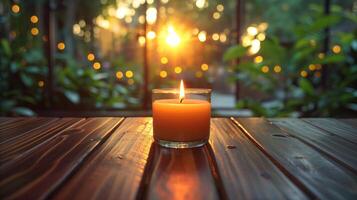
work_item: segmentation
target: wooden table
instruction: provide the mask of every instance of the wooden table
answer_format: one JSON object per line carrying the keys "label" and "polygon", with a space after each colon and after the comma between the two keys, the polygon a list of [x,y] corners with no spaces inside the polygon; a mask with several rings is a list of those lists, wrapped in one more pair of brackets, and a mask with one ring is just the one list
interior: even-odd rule
{"label": "wooden table", "polygon": [[212,118],[210,144],[200,148],[180,150],[162,148],[152,143],[152,118],[0,118],[0,199],[41,199],[45,198],[58,199],[203,199],[351,199],[357,199],[357,119],[328,119],[324,118],[306,119],[223,118]]}

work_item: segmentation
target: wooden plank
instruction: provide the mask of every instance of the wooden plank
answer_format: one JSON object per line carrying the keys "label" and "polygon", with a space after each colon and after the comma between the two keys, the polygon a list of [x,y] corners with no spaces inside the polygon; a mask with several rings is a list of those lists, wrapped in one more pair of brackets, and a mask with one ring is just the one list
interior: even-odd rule
{"label": "wooden plank", "polygon": [[344,123],[348,124],[350,126],[355,127],[353,128],[357,129],[357,118],[348,118],[344,119],[335,119],[337,120]]}
{"label": "wooden plank", "polygon": [[323,130],[316,127],[299,119],[268,119],[272,122],[290,135],[295,137],[307,144],[316,148],[324,153],[331,158],[337,160],[341,164],[353,171],[357,174],[357,148],[356,144],[352,143]]}
{"label": "wooden plank", "polygon": [[171,149],[160,147],[159,145],[153,144],[151,149],[150,160],[152,170],[148,171],[148,185],[144,192],[145,199],[203,199],[207,200],[214,199],[219,199],[219,194],[215,184],[215,180],[210,169],[210,163],[208,159],[209,154],[208,153],[207,147],[196,148],[192,149]]}
{"label": "wooden plank", "polygon": [[119,128],[113,133],[111,137],[94,152],[87,160],[79,171],[71,177],[68,182],[53,195],[53,199],[124,199],[128,200],[136,198],[141,180],[142,179],[150,148],[152,141],[152,122],[151,118],[126,118]]}
{"label": "wooden plank", "polygon": [[335,119],[327,118],[307,118],[303,120],[317,127],[337,136],[353,142],[357,145],[357,130],[356,128],[345,123],[343,123]]}
{"label": "wooden plank", "polygon": [[288,176],[294,179],[317,197],[323,199],[355,199],[357,196],[357,177],[355,173],[353,173],[309,146],[299,140],[286,132],[284,132],[276,126],[261,118],[239,118],[234,120],[244,133],[267,155],[279,165],[289,174]]}
{"label": "wooden plank", "polygon": [[8,124],[23,120],[23,118],[18,118],[12,117],[14,118],[10,117],[1,117],[0,120],[0,127],[1,127]]}
{"label": "wooden plank", "polygon": [[230,119],[212,119],[211,128],[210,144],[217,164],[218,172],[220,176],[229,199],[307,199],[308,195],[301,190],[262,153],[241,131]]}
{"label": "wooden plank", "polygon": [[45,125],[58,120],[58,118],[26,118],[26,119],[16,122],[3,126],[0,127],[0,141],[4,142],[12,139],[13,138],[20,137],[27,132],[32,130],[33,129],[37,129]]}
{"label": "wooden plank", "polygon": [[122,119],[114,118],[93,118],[79,123],[72,127],[63,130],[54,138],[43,143],[29,153],[20,156],[0,166],[0,198],[19,199],[41,199],[45,198],[50,194],[70,176],[90,154],[93,150],[103,142],[111,135],[113,130],[118,126]]}
{"label": "wooden plank", "polygon": [[0,141],[0,165],[5,163],[12,159],[15,159],[16,157],[28,152],[45,142],[45,141],[50,140],[57,136],[63,129],[68,127],[84,119],[76,118],[65,118],[54,121],[51,122],[37,128],[31,130],[22,134],[16,133],[17,137],[11,137],[11,139],[3,141]]}

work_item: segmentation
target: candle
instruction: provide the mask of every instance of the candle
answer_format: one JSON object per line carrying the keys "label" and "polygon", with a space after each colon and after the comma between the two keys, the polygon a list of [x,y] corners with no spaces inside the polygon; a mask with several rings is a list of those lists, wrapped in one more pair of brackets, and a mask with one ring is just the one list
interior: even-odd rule
{"label": "candle", "polygon": [[[205,99],[201,97],[206,97],[210,95],[210,90],[198,89],[189,90],[189,95],[186,95],[184,90],[183,81],[181,81],[180,87],[179,98],[160,98],[153,101],[153,128],[155,141],[164,146],[169,147],[184,148],[189,147],[202,146],[208,141],[210,128],[211,105],[208,98]],[[173,94],[176,91],[171,90]],[[201,95],[199,91],[203,92]]]}

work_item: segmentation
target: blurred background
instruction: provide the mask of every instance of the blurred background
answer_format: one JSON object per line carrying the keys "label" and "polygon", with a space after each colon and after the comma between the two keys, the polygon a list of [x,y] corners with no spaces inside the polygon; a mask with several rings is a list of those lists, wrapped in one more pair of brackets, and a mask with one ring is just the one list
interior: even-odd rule
{"label": "blurred background", "polygon": [[0,5],[0,85],[1,93],[0,116],[33,116],[37,115],[52,116],[81,116],[150,115],[151,99],[151,89],[156,88],[178,87],[180,79],[184,79],[186,87],[213,88],[212,105],[214,115],[219,116],[311,117],[323,116],[344,117],[356,117],[357,105],[357,1],[352,0],[212,0],[61,0],[1,0]]}

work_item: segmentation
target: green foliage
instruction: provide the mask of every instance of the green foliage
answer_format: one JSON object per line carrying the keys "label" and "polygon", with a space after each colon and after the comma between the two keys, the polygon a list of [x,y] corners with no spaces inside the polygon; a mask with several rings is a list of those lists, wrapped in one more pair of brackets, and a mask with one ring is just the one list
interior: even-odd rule
{"label": "green foliage", "polygon": [[[279,117],[290,116],[348,116],[357,111],[357,91],[356,87],[357,83],[357,67],[356,60],[357,46],[356,31],[352,33],[341,31],[337,28],[341,23],[348,20],[355,22],[355,16],[343,10],[338,6],[334,5],[330,16],[324,16],[321,7],[317,5],[312,5],[308,8],[315,13],[309,18],[305,16],[304,22],[296,26],[292,34],[290,42],[282,41],[278,38],[267,35],[266,39],[262,41],[260,51],[254,55],[250,55],[249,50],[250,46],[245,47],[238,45],[231,47],[225,54],[223,58],[225,61],[239,59],[239,63],[236,67],[236,73],[235,78],[248,89],[248,94],[254,94],[253,97],[248,95],[243,97],[237,104],[237,108],[249,108],[257,116]],[[332,27],[331,46],[327,54],[321,54],[323,47],[324,36],[323,32],[326,27]],[[261,56],[264,58],[262,62],[254,62],[255,56]],[[263,72],[263,67],[269,67],[269,72]],[[276,66],[281,67],[281,71],[277,70]],[[324,73],[326,67],[327,74]]]}

